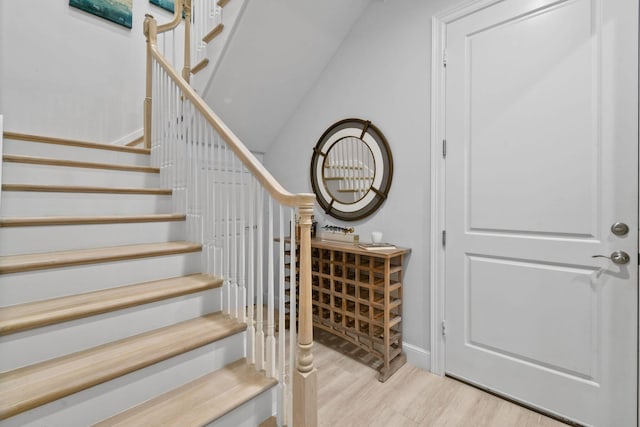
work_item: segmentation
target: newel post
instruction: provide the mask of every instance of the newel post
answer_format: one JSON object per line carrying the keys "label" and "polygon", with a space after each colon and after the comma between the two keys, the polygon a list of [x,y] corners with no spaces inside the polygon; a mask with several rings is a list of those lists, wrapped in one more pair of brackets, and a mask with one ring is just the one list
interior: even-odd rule
{"label": "newel post", "polygon": [[317,398],[316,371],[313,365],[313,356],[312,352],[313,340],[312,309],[311,260],[311,229],[313,209],[312,205],[298,207],[300,228],[299,283],[299,325],[296,367],[293,380],[293,427],[317,427]]}
{"label": "newel post", "polygon": [[191,66],[190,42],[191,28],[192,0],[184,0],[184,6],[183,4],[184,11],[185,23],[184,44],[185,42],[184,51],[184,64],[182,72],[182,76],[188,84],[190,82]]}
{"label": "newel post", "polygon": [[146,40],[146,82],[144,106],[144,130],[144,144],[145,148],[151,148],[152,107],[152,46],[155,46],[157,42],[157,23],[153,16],[149,14],[146,14],[143,26],[143,30]]}

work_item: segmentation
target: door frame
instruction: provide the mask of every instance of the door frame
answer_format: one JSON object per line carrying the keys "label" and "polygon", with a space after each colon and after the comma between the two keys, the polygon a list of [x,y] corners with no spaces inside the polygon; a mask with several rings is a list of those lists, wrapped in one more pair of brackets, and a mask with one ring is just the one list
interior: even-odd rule
{"label": "door frame", "polygon": [[430,164],[431,190],[430,216],[431,220],[430,265],[430,359],[431,372],[438,375],[445,375],[445,342],[443,334],[445,307],[445,252],[442,238],[445,222],[445,180],[446,164],[443,151],[445,126],[445,50],[447,25],[455,21],[504,0],[471,0],[447,9],[437,14],[432,17],[431,76],[431,137]]}
{"label": "door frame", "polygon": [[[445,250],[442,239],[442,233],[445,228],[445,199],[446,193],[445,182],[446,164],[443,151],[446,118],[445,111],[445,68],[446,60],[445,53],[447,25],[466,16],[503,1],[504,0],[469,0],[432,16],[431,77],[431,95],[430,176],[431,180],[430,215],[431,220],[430,233],[430,358],[430,369],[433,374],[445,375],[445,340],[443,336],[445,308]],[[640,384],[640,354],[637,352],[638,373],[637,384]],[[640,344],[640,314],[637,319],[638,325],[638,341]],[[640,392],[637,404],[638,419],[640,420]],[[637,277],[638,284],[640,288],[640,277]],[[640,301],[637,301],[638,307],[640,313]],[[636,143],[640,143],[640,134]],[[640,220],[640,209],[638,215]]]}

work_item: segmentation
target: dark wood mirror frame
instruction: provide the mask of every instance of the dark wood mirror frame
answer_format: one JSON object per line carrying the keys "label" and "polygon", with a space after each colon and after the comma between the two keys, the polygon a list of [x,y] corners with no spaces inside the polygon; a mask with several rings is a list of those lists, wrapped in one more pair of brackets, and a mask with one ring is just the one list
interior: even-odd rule
{"label": "dark wood mirror frame", "polygon": [[349,118],[333,124],[321,136],[314,148],[310,168],[311,184],[319,204],[325,212],[335,218],[347,221],[354,221],[367,217],[377,210],[386,199],[391,185],[393,173],[393,161],[389,144],[381,131],[368,120]]}

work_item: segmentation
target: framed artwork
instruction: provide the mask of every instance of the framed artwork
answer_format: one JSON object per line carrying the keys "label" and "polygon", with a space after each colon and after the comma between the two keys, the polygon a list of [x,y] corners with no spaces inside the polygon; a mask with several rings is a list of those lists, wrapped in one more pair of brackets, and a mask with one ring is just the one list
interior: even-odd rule
{"label": "framed artwork", "polygon": [[151,4],[153,4],[173,13],[174,11],[174,0],[149,0]]}
{"label": "framed artwork", "polygon": [[121,25],[128,28],[132,28],[132,8],[133,0],[69,0],[69,5]]}

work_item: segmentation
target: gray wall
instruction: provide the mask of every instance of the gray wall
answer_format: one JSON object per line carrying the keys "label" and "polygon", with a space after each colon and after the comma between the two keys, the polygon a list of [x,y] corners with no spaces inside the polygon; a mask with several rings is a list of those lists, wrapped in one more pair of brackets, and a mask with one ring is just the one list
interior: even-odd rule
{"label": "gray wall", "polygon": [[[334,122],[347,117],[357,117],[370,120],[387,136],[393,155],[395,171],[389,197],[378,212],[364,220],[352,223],[364,240],[370,239],[371,230],[384,231],[384,240],[411,248],[404,285],[404,339],[409,360],[420,367],[429,368],[429,240],[429,205],[431,30],[431,16],[453,5],[450,0],[393,0],[384,2],[372,2],[348,35],[313,87],[266,151],[265,165],[289,191],[310,192],[309,170],[312,148],[325,129]],[[316,208],[316,216],[320,224],[347,224],[324,215]]]}
{"label": "gray wall", "polygon": [[224,56],[210,83],[210,88],[204,97],[207,102],[249,148],[258,151],[264,151],[321,74],[326,64],[334,55],[352,26],[368,5],[370,0],[268,0],[249,1],[230,41]]}

